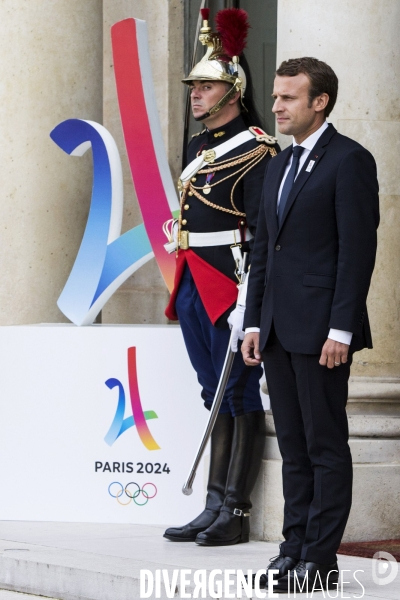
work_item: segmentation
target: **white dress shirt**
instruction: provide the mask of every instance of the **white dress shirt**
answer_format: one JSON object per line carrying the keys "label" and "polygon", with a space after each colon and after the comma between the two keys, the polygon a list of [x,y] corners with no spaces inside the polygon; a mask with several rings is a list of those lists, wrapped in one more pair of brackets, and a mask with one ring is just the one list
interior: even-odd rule
{"label": "white dress shirt", "polygon": [[[311,151],[324,131],[325,131],[329,124],[325,121],[321,127],[302,142],[301,144],[297,144],[293,138],[293,146],[301,145],[304,149],[300,157],[299,162],[298,173],[300,172],[306,161]],[[350,345],[352,337],[352,332],[334,329],[330,329],[328,336],[328,338],[338,342]],[[277,208],[279,205],[280,199],[283,186],[291,166],[293,157],[293,153],[287,164],[278,193]],[[259,332],[261,329],[254,327],[246,328],[245,333],[255,332]]]}

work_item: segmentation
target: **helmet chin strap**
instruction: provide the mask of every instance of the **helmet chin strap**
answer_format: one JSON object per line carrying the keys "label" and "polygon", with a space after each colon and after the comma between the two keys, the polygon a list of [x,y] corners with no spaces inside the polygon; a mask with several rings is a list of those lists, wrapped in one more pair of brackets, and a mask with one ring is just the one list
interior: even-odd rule
{"label": "helmet chin strap", "polygon": [[[211,108],[207,112],[202,115],[198,117],[194,117],[194,121],[202,121],[210,116],[215,114],[224,106],[228,103],[241,88],[242,82],[240,78],[237,78],[235,82],[225,95]],[[241,104],[245,109],[243,103],[241,98]]]}

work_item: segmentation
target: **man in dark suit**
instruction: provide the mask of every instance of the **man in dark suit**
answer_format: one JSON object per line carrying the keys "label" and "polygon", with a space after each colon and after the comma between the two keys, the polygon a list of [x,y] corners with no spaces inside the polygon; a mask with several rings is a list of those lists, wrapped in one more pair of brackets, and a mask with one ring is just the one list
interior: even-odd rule
{"label": "man in dark suit", "polygon": [[284,525],[280,556],[269,565],[269,569],[279,569],[276,590],[289,591],[298,581],[305,591],[311,589],[315,581],[325,587],[334,586],[338,580],[336,555],[350,511],[352,486],[352,461],[349,447],[346,407],[352,353],[372,344],[366,301],[376,254],[376,230],[379,222],[378,187],[375,162],[371,154],[355,141],[341,135],[326,120],[336,101],[338,85],[337,77],[330,67],[317,59],[307,57],[283,62],[276,73],[273,96],[275,100],[273,108],[280,132],[293,136],[293,144],[267,165],[250,275],[245,320],[246,335],[242,347],[245,364],[254,366],[264,362],[278,442],[283,459]]}

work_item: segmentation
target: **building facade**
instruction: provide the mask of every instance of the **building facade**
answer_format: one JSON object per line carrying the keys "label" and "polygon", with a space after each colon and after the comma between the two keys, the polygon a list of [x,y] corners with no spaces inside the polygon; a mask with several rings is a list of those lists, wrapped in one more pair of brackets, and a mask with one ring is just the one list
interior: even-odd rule
{"label": "building facade", "polygon": [[[127,162],[118,110],[111,52],[110,26],[128,16],[147,20],[156,97],[164,141],[173,178],[177,178],[181,168],[186,91],[180,81],[190,62],[200,0],[30,0],[5,0],[0,3],[1,56],[0,115],[2,138],[0,169],[2,186],[0,251],[2,268],[0,288],[0,325],[67,321],[55,305],[79,249],[89,208],[92,175],[90,152],[81,158],[67,157],[51,140],[48,133],[60,122],[69,118],[89,119],[103,124],[114,135],[123,161],[125,202],[123,232],[142,222]],[[289,0],[242,0],[234,2],[209,1],[212,13],[226,6],[239,6],[248,10],[252,26],[248,57],[253,69],[258,105],[270,134],[275,124],[270,113],[273,75],[276,63],[299,56],[315,56],[331,65],[339,77],[339,98],[330,120],[340,132],[356,140],[370,150],[377,161],[380,186],[381,218],[377,263],[368,302],[375,349],[355,354],[348,410],[355,475],[355,504],[346,534],[347,539],[381,539],[400,536],[400,246],[400,182],[396,166],[400,135],[400,50],[397,40],[400,23],[400,3],[394,0],[327,0],[323,3]],[[169,296],[153,259],[134,274],[111,298],[100,315],[103,323],[167,323],[163,312]],[[270,433],[267,441],[264,466],[255,495],[255,535],[261,539],[279,539],[282,508],[279,455],[271,415],[266,416]],[[291,140],[279,138],[284,148]]]}

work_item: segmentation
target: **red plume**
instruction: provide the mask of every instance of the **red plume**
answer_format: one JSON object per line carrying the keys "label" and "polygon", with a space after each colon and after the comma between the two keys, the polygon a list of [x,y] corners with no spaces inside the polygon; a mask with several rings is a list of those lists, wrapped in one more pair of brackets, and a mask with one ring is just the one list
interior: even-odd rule
{"label": "red plume", "polygon": [[215,19],[217,28],[223,48],[227,55],[231,57],[241,55],[246,45],[247,35],[250,25],[248,21],[248,15],[246,11],[242,9],[231,8],[229,9],[220,10],[216,15]]}
{"label": "red plume", "polygon": [[202,17],[203,18],[201,19],[209,21],[209,17],[210,9],[209,8],[203,8],[200,10]]}

